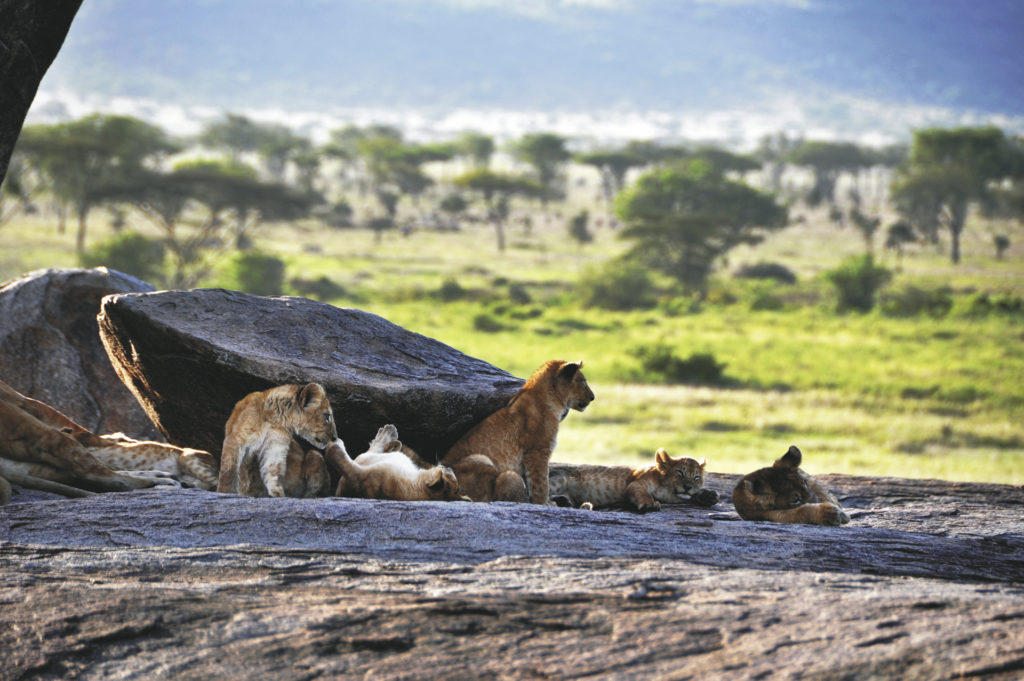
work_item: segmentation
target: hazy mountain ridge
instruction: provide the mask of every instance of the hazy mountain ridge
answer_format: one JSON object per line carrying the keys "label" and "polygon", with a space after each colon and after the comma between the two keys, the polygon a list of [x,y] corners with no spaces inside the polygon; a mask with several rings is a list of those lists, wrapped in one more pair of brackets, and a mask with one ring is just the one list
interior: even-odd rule
{"label": "hazy mountain ridge", "polygon": [[807,10],[781,4],[721,4],[664,0],[636,1],[614,9],[571,4],[542,19],[498,8],[400,0],[297,0],[288,4],[270,0],[86,0],[45,85],[230,108],[264,106],[319,108],[363,106],[424,108],[487,107],[522,109],[713,110],[734,107],[753,108],[793,90],[811,99],[837,93],[898,103],[1019,115],[1024,109],[1024,63],[1016,46],[1024,24],[1024,4],[1006,0],[976,3],[908,1],[896,3],[817,0]]}

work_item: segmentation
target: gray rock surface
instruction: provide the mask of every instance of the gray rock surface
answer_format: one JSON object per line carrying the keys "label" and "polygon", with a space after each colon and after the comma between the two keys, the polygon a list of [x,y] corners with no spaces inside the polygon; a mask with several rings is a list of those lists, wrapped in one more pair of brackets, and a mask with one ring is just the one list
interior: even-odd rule
{"label": "gray rock surface", "polygon": [[102,434],[120,431],[139,439],[163,439],[135,398],[121,382],[110,363],[99,336],[96,318],[103,296],[116,293],[153,291],[152,286],[131,276],[104,268],[89,269],[48,269],[31,272],[0,287],[0,379],[27,396],[50,405],[93,432]]}
{"label": "gray rock surface", "polygon": [[114,367],[170,442],[220,454],[225,424],[236,402],[248,393],[287,383],[320,382],[328,390],[340,435],[353,453],[370,441],[381,425],[395,423],[402,441],[428,459],[441,455],[470,427],[506,403],[522,384],[522,380],[439,342],[394,325],[382,317],[354,309],[343,309],[301,298],[265,298],[233,291],[207,289],[120,295],[104,299],[99,320],[100,333]]}
{"label": "gray rock surface", "polygon": [[4,179],[12,151],[41,80],[60,49],[82,0],[0,0],[0,183]]}
{"label": "gray rock surface", "polygon": [[738,476],[711,475],[708,484],[725,499],[711,510],[681,504],[647,515],[506,504],[408,503],[337,499],[252,499],[192,490],[158,489],[69,500],[22,503],[22,494],[0,510],[0,648],[6,652],[0,679],[40,678],[455,679],[609,678],[1012,679],[1024,670],[1024,489],[1007,486],[821,475],[853,517],[850,525],[834,528],[742,522],[727,497]]}

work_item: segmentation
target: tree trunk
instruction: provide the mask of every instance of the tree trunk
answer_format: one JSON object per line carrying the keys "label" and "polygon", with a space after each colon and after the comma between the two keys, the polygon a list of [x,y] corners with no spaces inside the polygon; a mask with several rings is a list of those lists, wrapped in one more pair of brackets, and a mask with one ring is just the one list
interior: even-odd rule
{"label": "tree trunk", "polygon": [[87,226],[87,217],[91,206],[79,204],[78,209],[78,229],[76,237],[76,253],[80,255],[84,252]]}

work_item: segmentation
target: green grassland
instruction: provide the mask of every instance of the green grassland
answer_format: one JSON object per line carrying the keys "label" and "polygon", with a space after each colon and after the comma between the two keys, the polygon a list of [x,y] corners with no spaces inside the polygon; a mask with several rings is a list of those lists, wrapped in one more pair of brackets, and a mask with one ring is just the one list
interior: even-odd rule
{"label": "green grassland", "polygon": [[[546,358],[581,359],[597,398],[584,414],[571,413],[561,428],[556,460],[629,464],[650,462],[655,448],[707,458],[710,471],[741,473],[768,464],[794,443],[802,449],[808,471],[985,481],[1024,484],[1024,311],[978,312],[978,295],[1024,297],[1024,229],[1018,224],[995,223],[973,216],[964,235],[964,261],[952,266],[943,247],[912,246],[901,261],[879,248],[878,258],[896,274],[885,295],[900,301],[944,286],[953,309],[938,318],[916,310],[836,314],[831,288],[821,274],[865,247],[859,234],[830,225],[822,212],[804,211],[807,221],[791,226],[757,246],[735,250],[712,283],[708,301],[699,305],[674,295],[663,279],[663,300],[651,310],[616,312],[581,306],[578,281],[627,247],[608,226],[595,228],[595,241],[580,247],[566,236],[565,219],[535,215],[529,231],[512,221],[508,251],[498,254],[490,226],[470,223],[458,232],[416,231],[408,236],[388,231],[378,243],[367,229],[330,230],[314,222],[264,225],[254,238],[257,249],[284,259],[292,294],[322,276],[340,288],[327,296],[327,303],[362,308],[524,377]],[[72,234],[57,235],[52,217],[32,215],[0,225],[0,281],[39,267],[77,266]],[[724,368],[725,379],[715,387],[670,385],[642,367],[636,350],[655,345],[666,347],[680,357],[709,352]],[[742,281],[729,276],[737,266],[764,261],[783,263],[800,277],[795,285]],[[1004,260],[994,258],[993,232],[1007,233],[1013,245]],[[90,223],[90,244],[110,235],[101,212]],[[203,285],[232,286],[222,267]],[[131,224],[145,233],[145,223]]]}

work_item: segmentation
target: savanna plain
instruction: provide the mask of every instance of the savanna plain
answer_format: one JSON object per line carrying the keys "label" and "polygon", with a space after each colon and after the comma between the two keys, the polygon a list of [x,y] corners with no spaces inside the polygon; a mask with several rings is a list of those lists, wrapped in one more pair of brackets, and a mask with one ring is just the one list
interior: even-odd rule
{"label": "savanna plain", "polygon": [[[508,248],[499,253],[487,221],[464,221],[457,231],[422,228],[401,232],[330,228],[315,220],[263,224],[253,235],[253,247],[285,263],[284,294],[312,296],[334,305],[364,309],[523,377],[548,358],[581,359],[597,400],[583,414],[571,413],[562,426],[554,460],[606,464],[649,464],[656,448],[707,459],[710,472],[745,473],[770,463],[794,443],[801,448],[808,472],[1024,484],[1024,313],[1017,304],[1024,295],[1024,226],[972,214],[963,235],[963,261],[951,265],[946,243],[909,245],[901,256],[874,244],[876,261],[893,274],[872,312],[837,312],[834,291],[824,274],[867,247],[858,231],[833,224],[825,210],[793,206],[790,225],[756,245],[734,249],[716,270],[704,300],[684,296],[654,273],[656,301],[645,309],[618,311],[587,305],[585,287],[600,279],[607,264],[629,247],[600,205],[589,205],[593,240],[582,244],[568,236],[567,223],[579,206],[546,207],[523,203],[508,220]],[[17,216],[0,226],[0,282],[41,267],[80,267],[71,234],[58,234],[54,217],[43,212]],[[714,382],[678,384],[644,360],[658,353],[671,358],[709,356],[721,372]],[[741,266],[765,262],[782,264],[798,276],[795,284],[733,277]],[[227,261],[201,280],[199,286],[239,288]],[[89,242],[99,242],[115,234],[110,219],[96,212],[89,225]],[[1010,248],[998,258],[991,244],[995,232],[1009,237]],[[129,215],[129,227],[146,234],[147,222]]]}

